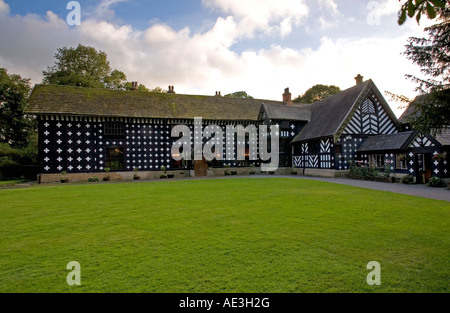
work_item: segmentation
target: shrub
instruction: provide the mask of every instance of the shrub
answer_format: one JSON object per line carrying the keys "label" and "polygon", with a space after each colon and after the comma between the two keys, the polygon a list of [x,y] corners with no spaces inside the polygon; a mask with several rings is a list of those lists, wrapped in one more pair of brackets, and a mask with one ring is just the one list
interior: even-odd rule
{"label": "shrub", "polygon": [[350,163],[349,175],[350,177],[354,177],[371,178],[379,176],[379,174],[378,170],[374,167],[366,167],[356,166],[354,162]]}
{"label": "shrub", "polygon": [[403,184],[412,184],[414,180],[414,177],[411,175],[406,175],[401,178],[403,179],[401,179]]}
{"label": "shrub", "polygon": [[432,177],[429,181],[427,185],[430,187],[442,187],[442,183],[441,179],[435,176],[433,177]]}
{"label": "shrub", "polygon": [[98,177],[90,177],[88,180],[88,182],[99,182],[100,181]]}
{"label": "shrub", "polygon": [[137,167],[132,170],[135,172],[135,173],[133,177],[134,180],[139,180],[140,178],[140,176],[138,176],[138,168]]}
{"label": "shrub", "polygon": [[249,174],[253,174],[252,175],[256,174],[255,167],[255,166],[256,165],[252,164],[250,165],[251,169],[249,172]]}
{"label": "shrub", "polygon": [[386,161],[384,168],[384,177],[389,177],[391,173],[392,161]]}
{"label": "shrub", "polygon": [[227,175],[231,175],[230,169],[229,171],[230,165],[229,164],[225,164],[226,171],[225,169],[224,174]]}
{"label": "shrub", "polygon": [[67,173],[68,172],[64,171],[60,173],[62,176],[62,178],[60,180],[61,183],[68,183],[69,181],[68,176],[67,178]]}

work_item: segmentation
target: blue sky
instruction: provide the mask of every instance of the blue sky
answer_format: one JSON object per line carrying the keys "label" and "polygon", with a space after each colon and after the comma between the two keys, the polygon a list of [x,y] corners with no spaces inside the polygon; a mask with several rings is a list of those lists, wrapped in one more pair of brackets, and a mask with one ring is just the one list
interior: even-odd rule
{"label": "blue sky", "polygon": [[[280,100],[283,89],[289,86],[295,97],[315,84],[333,84],[345,89],[353,85],[355,76],[360,73],[366,78],[372,78],[382,92],[386,90],[414,97],[414,85],[404,79],[404,73],[418,74],[418,69],[401,55],[408,36],[423,36],[423,27],[410,20],[401,28],[395,21],[400,3],[396,0],[364,1],[360,0],[179,0],[166,1],[146,0],[81,0],[81,26],[69,26],[66,22],[68,1],[54,0],[35,1],[23,0],[0,0],[0,67],[8,68],[9,72],[32,78],[33,83],[41,83],[43,70],[54,62],[53,56],[57,48],[82,44],[89,45],[108,53],[112,67],[124,71],[129,80],[139,81],[150,87],[175,85],[176,92],[190,94],[215,94],[215,90],[225,93],[243,90],[258,98]],[[398,104],[392,103],[391,107],[399,114]]]}

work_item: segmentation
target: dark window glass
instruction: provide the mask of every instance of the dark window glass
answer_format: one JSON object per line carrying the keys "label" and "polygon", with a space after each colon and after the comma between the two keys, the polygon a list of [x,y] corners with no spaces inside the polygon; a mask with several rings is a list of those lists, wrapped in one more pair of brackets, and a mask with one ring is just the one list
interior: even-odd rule
{"label": "dark window glass", "polygon": [[124,169],[124,151],[122,147],[116,147],[112,148],[108,148],[106,152],[106,167],[111,169],[112,170],[120,170]]}
{"label": "dark window glass", "polygon": [[107,137],[115,137],[113,138],[123,137],[125,134],[124,129],[124,125],[123,123],[115,122],[104,123],[104,135]]}
{"label": "dark window glass", "polygon": [[289,129],[290,127],[289,121],[282,121],[280,124],[281,129],[286,130],[284,129]]}

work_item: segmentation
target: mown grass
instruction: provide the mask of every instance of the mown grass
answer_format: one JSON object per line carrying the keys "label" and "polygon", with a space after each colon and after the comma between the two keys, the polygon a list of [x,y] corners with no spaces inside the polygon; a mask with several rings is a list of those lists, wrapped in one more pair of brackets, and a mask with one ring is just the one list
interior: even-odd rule
{"label": "mown grass", "polygon": [[[450,205],[446,202],[321,182],[284,178],[240,179],[161,182],[38,187],[16,190],[0,190],[0,292],[259,292],[448,292],[450,267],[449,223]],[[81,286],[69,287],[66,282],[66,263],[77,260],[81,265]],[[366,264],[377,260],[381,265],[381,286],[368,286]]]}
{"label": "mown grass", "polygon": [[11,187],[17,185],[15,184],[20,184],[28,181],[26,180],[2,180],[4,181],[0,181],[0,188],[7,187]]}

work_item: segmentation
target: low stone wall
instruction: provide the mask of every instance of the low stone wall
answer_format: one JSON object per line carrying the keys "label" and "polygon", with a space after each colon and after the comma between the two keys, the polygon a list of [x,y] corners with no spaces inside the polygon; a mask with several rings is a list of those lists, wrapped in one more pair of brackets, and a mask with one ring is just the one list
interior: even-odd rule
{"label": "low stone wall", "polygon": [[[131,171],[129,172],[123,172],[97,173],[70,173],[64,176],[69,179],[69,182],[80,182],[84,181],[87,182],[89,178],[93,177],[97,177],[101,182],[105,176],[109,176],[111,181],[129,181],[134,179],[135,172]],[[165,172],[161,171],[140,171],[136,174],[140,177],[140,180],[160,179],[160,176]],[[41,174],[39,182],[44,184],[47,183],[55,183],[59,182],[64,177],[60,174]],[[183,178],[189,176],[189,171],[183,171],[167,171],[167,174],[173,174],[175,178]]]}
{"label": "low stone wall", "polygon": [[[105,176],[109,176],[111,181],[130,181],[134,179],[135,172],[131,171],[125,172],[114,172],[106,173],[102,172],[88,173],[70,173],[65,176],[69,179],[69,182],[87,182],[90,177],[95,177],[102,181]],[[256,175],[260,175],[264,174],[269,175],[269,173],[262,173],[259,167],[252,168],[250,167],[242,167],[238,168],[231,168],[227,169],[223,168],[208,168],[208,177],[221,176],[225,176],[225,171],[236,172],[236,175],[244,176],[242,175],[250,176],[250,172],[254,171]],[[160,179],[160,176],[165,172],[161,171],[138,171],[139,180],[147,180]],[[64,177],[60,174],[41,174],[39,183],[58,183]],[[175,178],[195,177],[195,173],[194,170],[176,170],[172,171],[167,171],[166,174],[173,174]],[[277,175],[291,175],[291,168],[279,168],[273,173]],[[301,174],[301,169],[294,169],[297,173]]]}
{"label": "low stone wall", "polygon": [[306,176],[325,177],[333,178],[336,177],[336,173],[337,171],[333,169],[321,169],[305,168],[303,173],[303,169],[296,169],[300,171],[300,173]]}
{"label": "low stone wall", "polygon": [[[261,171],[260,167],[240,167],[238,168],[212,168],[208,169],[208,176],[223,176],[225,175],[225,171],[236,172],[236,175],[250,175],[250,171],[254,171],[256,175],[265,174],[270,174],[266,172],[261,172]],[[284,175],[291,174],[291,168],[286,168],[282,167],[284,168],[278,168],[276,171],[272,172],[276,175]]]}

